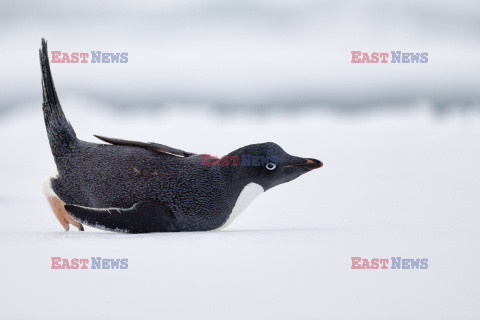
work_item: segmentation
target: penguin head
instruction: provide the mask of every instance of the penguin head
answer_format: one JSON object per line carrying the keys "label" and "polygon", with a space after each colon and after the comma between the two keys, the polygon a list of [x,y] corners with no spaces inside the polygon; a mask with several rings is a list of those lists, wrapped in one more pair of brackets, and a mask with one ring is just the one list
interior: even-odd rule
{"label": "penguin head", "polygon": [[287,153],[278,145],[272,142],[249,145],[234,151],[228,155],[238,156],[238,166],[232,168],[234,174],[247,183],[253,182],[262,186],[265,191],[280,184],[291,181],[304,174],[312,170],[324,166],[321,161],[311,158],[305,158],[293,156]]}

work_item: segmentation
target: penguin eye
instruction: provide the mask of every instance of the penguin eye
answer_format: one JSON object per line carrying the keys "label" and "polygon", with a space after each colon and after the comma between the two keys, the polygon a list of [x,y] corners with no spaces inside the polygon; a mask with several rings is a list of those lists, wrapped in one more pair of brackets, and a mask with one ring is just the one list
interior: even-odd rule
{"label": "penguin eye", "polygon": [[274,170],[276,168],[276,164],[271,162],[266,164],[266,169],[270,170]]}

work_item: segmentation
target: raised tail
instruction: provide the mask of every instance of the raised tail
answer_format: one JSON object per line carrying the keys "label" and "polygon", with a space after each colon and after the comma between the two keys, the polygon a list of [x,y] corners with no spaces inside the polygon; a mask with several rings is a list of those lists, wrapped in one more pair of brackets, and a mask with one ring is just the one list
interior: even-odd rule
{"label": "raised tail", "polygon": [[42,43],[40,51],[39,51],[42,76],[43,104],[43,110],[45,123],[47,131],[48,137],[52,152],[55,157],[63,154],[71,149],[78,141],[75,132],[73,128],[66,118],[59,102],[53,81],[50,68],[47,46],[46,40],[42,38]]}

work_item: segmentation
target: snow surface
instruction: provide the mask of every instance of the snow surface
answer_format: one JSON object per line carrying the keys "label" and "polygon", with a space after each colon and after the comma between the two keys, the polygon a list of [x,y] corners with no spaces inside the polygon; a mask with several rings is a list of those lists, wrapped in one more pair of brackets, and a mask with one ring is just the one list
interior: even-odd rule
{"label": "snow surface", "polygon": [[[0,247],[1,251],[0,272],[0,303],[2,319],[74,319],[97,318],[120,319],[385,319],[479,319],[479,314],[478,233],[480,206],[480,116],[468,112],[439,118],[420,105],[406,113],[381,113],[351,117],[322,113],[292,114],[258,117],[243,115],[225,116],[211,115],[199,106],[197,112],[177,110],[151,113],[109,113],[93,102],[76,99],[62,99],[65,111],[81,139],[94,141],[93,134],[158,142],[190,151],[222,156],[235,148],[251,143],[275,141],[293,155],[318,158],[324,162],[324,167],[262,194],[232,225],[221,231],[190,233],[132,235],[107,232],[87,227],[85,232],[62,231],[42,194],[41,185],[44,178],[56,172],[47,142],[40,106],[27,108],[36,112],[11,114],[0,119]],[[430,259],[427,270],[350,270],[352,256],[390,258],[394,256]],[[128,258],[128,270],[51,270],[51,257],[69,258]]]}

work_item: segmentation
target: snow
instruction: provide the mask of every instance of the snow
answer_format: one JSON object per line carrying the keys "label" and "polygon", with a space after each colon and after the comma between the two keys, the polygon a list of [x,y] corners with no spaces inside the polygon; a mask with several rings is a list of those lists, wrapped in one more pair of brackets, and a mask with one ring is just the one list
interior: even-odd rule
{"label": "snow", "polygon": [[[178,318],[183,319],[365,319],[477,319],[479,295],[478,258],[480,198],[480,152],[478,148],[480,121],[477,113],[459,113],[439,118],[429,111],[428,105],[418,105],[406,112],[388,112],[350,117],[318,112],[295,114],[288,113],[255,117],[251,115],[214,115],[199,107],[197,111],[174,108],[167,111],[128,113],[112,113],[93,102],[70,97],[61,98],[65,111],[80,138],[94,142],[93,134],[157,142],[186,150],[221,156],[238,147],[251,143],[274,141],[293,155],[318,158],[325,166],[262,194],[227,228],[221,231],[190,233],[133,235],[107,232],[86,227],[86,232],[62,231],[41,191],[42,179],[55,173],[55,166],[49,149],[39,103],[23,109],[36,111],[12,113],[0,119],[0,141],[2,148],[0,159],[0,217],[1,279],[0,303],[3,318],[78,319],[90,317],[124,319]],[[352,256],[368,258],[429,258],[428,270],[351,270]],[[51,257],[74,258],[128,258],[128,270],[51,270]]]}

